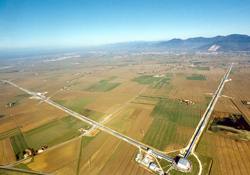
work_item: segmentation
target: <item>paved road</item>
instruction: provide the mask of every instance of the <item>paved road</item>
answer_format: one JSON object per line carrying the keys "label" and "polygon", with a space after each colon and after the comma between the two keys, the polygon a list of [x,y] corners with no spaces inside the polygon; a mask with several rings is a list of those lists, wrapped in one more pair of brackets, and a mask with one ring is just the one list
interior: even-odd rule
{"label": "paved road", "polygon": [[53,175],[51,174],[45,173],[32,171],[30,170],[26,170],[14,168],[2,167],[0,167],[0,169],[4,169],[14,171],[17,173],[15,174],[20,174],[17,172],[23,172],[31,174],[47,175]]}
{"label": "paved road", "polygon": [[193,136],[191,138],[187,147],[188,149],[186,154],[185,155],[185,159],[187,158],[189,154],[195,150],[196,146],[197,145],[204,130],[209,120],[209,116],[210,116],[221,92],[224,86],[224,84],[227,80],[227,78],[232,68],[233,64],[234,63],[232,63],[224,77],[221,82],[214,96],[205,112],[196,129]]}
{"label": "paved road", "polygon": [[[116,131],[112,130],[111,129],[101,125],[98,123],[77,113],[70,110],[55,103],[46,98],[39,95],[35,93],[21,87],[17,85],[12,82],[8,81],[5,81],[16,87],[30,94],[35,96],[35,97],[40,99],[47,103],[56,107],[59,109],[64,111],[75,117],[88,123],[95,126],[104,131],[119,138],[120,139],[122,139],[127,142],[138,147],[145,148],[143,149],[148,149],[148,146],[133,139],[121,134],[118,134]],[[156,155],[170,162],[171,162],[175,161],[171,158],[164,155],[159,152],[152,149],[152,152]]]}

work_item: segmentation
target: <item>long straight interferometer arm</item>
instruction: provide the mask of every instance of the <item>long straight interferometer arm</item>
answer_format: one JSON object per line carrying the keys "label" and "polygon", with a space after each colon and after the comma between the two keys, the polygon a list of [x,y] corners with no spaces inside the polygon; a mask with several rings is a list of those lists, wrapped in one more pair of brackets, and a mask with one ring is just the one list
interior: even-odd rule
{"label": "long straight interferometer arm", "polygon": [[232,68],[233,64],[232,62],[231,65],[228,70],[221,82],[214,96],[205,112],[196,129],[189,143],[187,153],[185,155],[185,159],[187,158],[190,153],[190,152],[194,151],[195,148],[205,128],[207,123],[208,123],[209,117],[210,116],[217,101],[219,96],[220,96],[220,92],[221,92],[224,86],[224,84],[227,80],[227,78]]}

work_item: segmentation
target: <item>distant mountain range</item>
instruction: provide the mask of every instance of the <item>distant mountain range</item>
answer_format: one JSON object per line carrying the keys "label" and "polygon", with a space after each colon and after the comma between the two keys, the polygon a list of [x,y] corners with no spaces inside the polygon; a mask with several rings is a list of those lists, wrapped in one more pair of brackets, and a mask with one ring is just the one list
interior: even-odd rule
{"label": "distant mountain range", "polygon": [[167,41],[160,41],[148,42],[130,42],[113,44],[102,46],[103,48],[112,50],[115,49],[121,50],[140,51],[225,51],[223,52],[232,51],[250,51],[250,36],[246,35],[234,34],[226,36],[218,36],[210,38],[206,38],[202,37],[191,38],[184,40],[175,38],[171,40]]}

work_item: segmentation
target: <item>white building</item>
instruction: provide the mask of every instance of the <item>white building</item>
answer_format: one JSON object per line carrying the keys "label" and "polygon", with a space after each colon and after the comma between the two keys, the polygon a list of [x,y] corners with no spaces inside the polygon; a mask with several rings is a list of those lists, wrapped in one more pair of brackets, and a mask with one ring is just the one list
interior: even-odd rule
{"label": "white building", "polygon": [[152,163],[151,163],[149,167],[151,170],[155,171],[156,167],[157,168],[156,164]]}
{"label": "white building", "polygon": [[152,159],[146,156],[145,157],[142,161],[141,164],[146,165],[144,166],[148,167],[152,161]]}
{"label": "white building", "polygon": [[183,169],[187,170],[190,166],[189,162],[185,159],[181,158],[180,158],[177,164],[177,166]]}

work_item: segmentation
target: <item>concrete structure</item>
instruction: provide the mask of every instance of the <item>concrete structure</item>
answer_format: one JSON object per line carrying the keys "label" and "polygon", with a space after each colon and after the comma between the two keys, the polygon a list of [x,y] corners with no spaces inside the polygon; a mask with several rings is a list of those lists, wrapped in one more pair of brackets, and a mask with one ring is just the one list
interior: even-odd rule
{"label": "concrete structure", "polygon": [[156,168],[159,168],[155,165],[157,164],[151,163],[150,162],[149,168],[154,171],[155,171]]}
{"label": "concrete structure", "polygon": [[177,157],[174,162],[173,162],[171,167],[176,170],[178,171],[185,172],[191,172],[193,168],[193,166],[191,162],[187,160],[180,157]]}
{"label": "concrete structure", "polygon": [[142,154],[139,152],[137,155],[136,159],[135,157],[136,162],[141,163],[141,162],[143,158]]}
{"label": "concrete structure", "polygon": [[152,157],[146,156],[145,156],[143,160],[141,161],[141,165],[142,164],[147,167],[149,167],[150,163],[151,163],[154,161],[150,158]]}
{"label": "concrete structure", "polygon": [[177,161],[177,166],[183,169],[188,169],[189,165],[189,163],[186,159],[180,158],[178,162]]}

